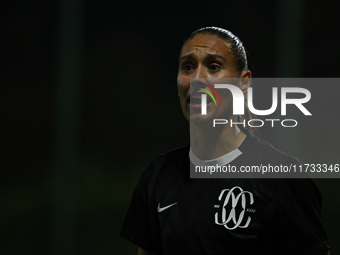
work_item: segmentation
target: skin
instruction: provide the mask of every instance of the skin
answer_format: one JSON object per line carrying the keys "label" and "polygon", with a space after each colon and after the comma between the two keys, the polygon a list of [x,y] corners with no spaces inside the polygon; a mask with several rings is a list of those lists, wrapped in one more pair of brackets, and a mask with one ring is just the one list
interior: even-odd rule
{"label": "skin", "polygon": [[[227,111],[231,104],[227,104],[223,109],[214,107],[208,108],[208,114],[202,117],[199,111],[190,116],[190,105],[189,101],[190,89],[190,79],[195,78],[245,78],[245,82],[238,85],[245,94],[250,85],[251,77],[251,73],[249,70],[243,71],[238,70],[235,59],[226,42],[214,35],[199,34],[185,43],[182,48],[180,56],[178,76],[177,79],[178,92],[181,106],[184,116],[190,123],[190,131],[193,138],[191,141],[191,146],[195,154],[202,159],[211,159],[219,157],[239,147],[246,135],[235,126],[231,127],[226,125],[216,133],[215,139],[211,142],[211,134],[208,140],[205,134],[205,130],[201,130],[202,124],[212,118],[220,116]],[[138,255],[153,255],[153,254],[139,247],[138,250]],[[318,255],[330,255],[329,251],[319,252]],[[231,95],[223,95],[227,98],[222,99],[224,103]],[[205,153],[209,150],[209,154]]]}
{"label": "skin", "polygon": [[[207,110],[207,115],[201,115],[199,110],[191,108],[192,112],[190,117],[190,93],[201,93],[195,88],[190,88],[190,80],[193,78],[245,78],[245,82],[238,84],[242,91],[245,93],[250,85],[251,78],[251,74],[250,70],[242,71],[239,70],[234,57],[227,42],[214,35],[202,34],[198,34],[183,45],[180,55],[179,62],[179,68],[177,80],[178,91],[182,110],[185,117],[190,123],[191,145],[193,151],[200,159],[212,159],[217,158],[239,147],[246,135],[235,126],[223,125],[223,128],[209,130],[201,127],[211,127],[211,125],[206,125],[203,123],[211,123],[212,118],[225,118],[225,114],[231,111],[231,94],[224,91],[220,94],[224,103],[222,107],[217,107],[210,105]],[[235,118],[233,115],[229,118]]]}

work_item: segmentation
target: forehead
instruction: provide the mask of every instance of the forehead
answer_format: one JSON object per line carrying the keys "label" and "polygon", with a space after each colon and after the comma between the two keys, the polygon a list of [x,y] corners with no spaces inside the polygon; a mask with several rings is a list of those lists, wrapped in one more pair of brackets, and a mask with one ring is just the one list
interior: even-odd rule
{"label": "forehead", "polygon": [[184,56],[190,54],[198,54],[203,52],[213,54],[217,54],[222,56],[226,58],[233,57],[228,44],[227,42],[215,35],[203,34],[198,34],[192,38],[187,41],[186,41],[181,50],[180,58],[182,56]]}

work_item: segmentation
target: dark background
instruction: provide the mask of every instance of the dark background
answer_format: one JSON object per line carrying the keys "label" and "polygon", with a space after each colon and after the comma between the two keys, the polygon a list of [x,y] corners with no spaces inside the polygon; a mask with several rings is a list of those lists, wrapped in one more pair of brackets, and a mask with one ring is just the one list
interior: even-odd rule
{"label": "dark background", "polygon": [[[244,1],[203,2],[189,1],[166,3],[147,1],[32,1],[2,1],[0,10],[1,34],[1,125],[0,222],[0,254],[136,254],[136,248],[118,236],[134,187],[141,172],[158,153],[189,143],[188,125],[181,114],[176,90],[177,60],[183,39],[197,28],[212,25],[228,28],[242,39],[249,53],[250,68],[254,77],[339,77],[339,5],[337,1],[262,1],[258,0]],[[330,163],[339,163],[339,122],[333,120],[339,108],[338,88],[334,88],[330,97],[311,106],[317,111],[331,107],[335,114],[325,114],[320,124],[293,134],[283,133],[261,134],[278,147],[303,159],[318,163],[318,152],[327,155]],[[340,225],[339,180],[316,180],[323,195],[323,215],[334,254],[340,252]]]}

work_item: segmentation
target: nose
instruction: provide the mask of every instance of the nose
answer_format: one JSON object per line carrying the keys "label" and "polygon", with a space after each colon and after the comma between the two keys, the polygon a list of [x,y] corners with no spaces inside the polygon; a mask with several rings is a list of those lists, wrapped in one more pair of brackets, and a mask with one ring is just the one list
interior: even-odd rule
{"label": "nose", "polygon": [[194,73],[192,78],[196,79],[201,78],[208,78],[208,74],[206,68],[203,66],[199,65],[196,69]]}

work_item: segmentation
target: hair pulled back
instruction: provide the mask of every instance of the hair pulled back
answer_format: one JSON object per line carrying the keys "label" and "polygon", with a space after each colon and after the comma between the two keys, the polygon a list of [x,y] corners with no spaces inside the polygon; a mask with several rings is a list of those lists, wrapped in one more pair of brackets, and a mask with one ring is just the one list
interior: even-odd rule
{"label": "hair pulled back", "polygon": [[211,26],[207,27],[201,28],[193,32],[186,40],[186,41],[193,38],[194,37],[199,34],[203,34],[214,35],[225,41],[228,45],[235,58],[238,70],[240,72],[248,70],[247,56],[245,48],[244,48],[243,44],[238,37],[228,30],[222,28]]}

